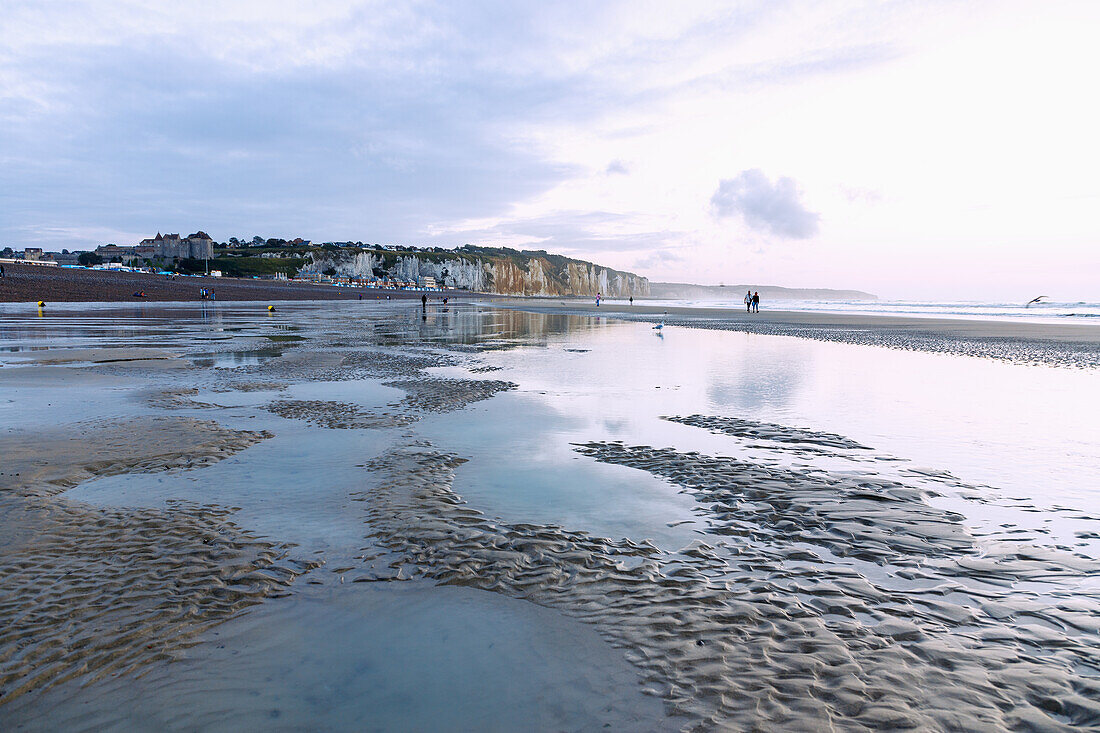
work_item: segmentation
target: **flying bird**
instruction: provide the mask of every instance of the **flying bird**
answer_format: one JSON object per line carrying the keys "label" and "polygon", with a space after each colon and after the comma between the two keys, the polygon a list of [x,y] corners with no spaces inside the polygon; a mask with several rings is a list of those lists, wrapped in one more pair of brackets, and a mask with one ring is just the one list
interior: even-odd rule
{"label": "flying bird", "polygon": [[1026,304],[1025,307],[1030,307],[1031,304],[1034,304],[1040,302],[1043,298],[1047,298],[1048,296],[1043,295],[1045,296],[1039,296],[1033,299]]}

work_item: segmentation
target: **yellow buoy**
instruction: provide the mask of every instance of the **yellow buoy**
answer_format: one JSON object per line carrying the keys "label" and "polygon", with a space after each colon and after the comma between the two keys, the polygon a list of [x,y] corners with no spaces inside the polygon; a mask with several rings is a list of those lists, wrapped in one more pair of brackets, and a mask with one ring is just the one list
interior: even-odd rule
{"label": "yellow buoy", "polygon": [[276,308],[272,305],[270,305],[267,307],[268,311],[274,311],[275,309]]}
{"label": "yellow buoy", "polygon": [[40,308],[45,306],[46,305],[45,302],[40,300],[39,302],[38,300],[37,306]]}

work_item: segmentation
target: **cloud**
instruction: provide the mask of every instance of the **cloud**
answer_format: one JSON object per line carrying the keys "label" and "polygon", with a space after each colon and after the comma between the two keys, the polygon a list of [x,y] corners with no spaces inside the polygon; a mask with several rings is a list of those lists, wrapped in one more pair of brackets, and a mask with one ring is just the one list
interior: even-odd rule
{"label": "cloud", "polygon": [[609,163],[605,170],[605,174],[608,175],[616,174],[625,175],[629,173],[629,170],[625,162],[619,159],[615,159]]}
{"label": "cloud", "polygon": [[710,202],[712,213],[720,219],[740,215],[750,228],[790,239],[806,239],[817,234],[820,215],[805,208],[799,199],[799,193],[793,179],[784,176],[772,183],[760,169],[746,169],[733,179],[722,179]]}
{"label": "cloud", "polygon": [[664,248],[649,252],[636,258],[633,262],[632,267],[637,271],[644,271],[663,270],[673,264],[679,264],[685,262],[685,257],[680,253],[674,249],[668,248]]}
{"label": "cloud", "polygon": [[507,246],[520,249],[542,250],[582,258],[614,254],[644,253],[667,247],[682,238],[683,231],[652,229],[652,223],[644,216],[603,211],[563,210],[536,216],[522,217],[510,216],[497,219],[473,220],[454,227],[431,227],[425,230],[427,237],[423,241],[439,246],[454,246],[468,243],[489,246]]}
{"label": "cloud", "polygon": [[[636,140],[676,131],[675,101],[844,72],[880,61],[880,46],[861,47],[859,38],[823,39],[824,48],[797,42],[794,57],[757,40],[770,26],[786,38],[788,10],[760,1],[731,9],[721,2],[674,9],[621,1],[592,5],[579,0],[533,6],[497,0],[462,6],[434,0],[396,6],[357,0],[335,0],[315,9],[250,0],[227,4],[190,3],[167,11],[155,0],[128,0],[105,11],[101,3],[79,0],[53,5],[27,0],[0,2],[0,25],[11,42],[0,54],[0,243],[79,247],[96,245],[111,232],[204,229],[219,239],[259,231],[318,239],[348,239],[412,243],[432,228],[453,229],[439,244],[465,242],[452,225],[469,219],[501,220],[483,238],[598,254],[642,249],[696,226],[631,199],[656,169]],[[585,194],[573,200],[546,195],[588,177],[606,188],[607,198]],[[537,202],[513,223],[505,221],[525,202]],[[651,211],[648,219],[616,215],[637,210]],[[669,176],[669,186],[693,190]],[[704,182],[717,174],[695,171]]]}

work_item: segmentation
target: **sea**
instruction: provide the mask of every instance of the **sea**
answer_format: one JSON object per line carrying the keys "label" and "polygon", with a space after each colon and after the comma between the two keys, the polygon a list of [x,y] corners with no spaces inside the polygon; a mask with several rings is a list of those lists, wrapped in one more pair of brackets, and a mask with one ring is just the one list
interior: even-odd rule
{"label": "sea", "polygon": [[[882,300],[765,300],[761,304],[764,309],[811,312],[844,313],[863,315],[887,315],[915,317],[1044,322],[1100,318],[1100,302],[1080,301],[1044,301],[1030,305],[1008,302]],[[705,300],[675,299],[645,300],[644,304],[670,307],[725,308],[739,310],[745,307],[741,298],[726,300]]]}

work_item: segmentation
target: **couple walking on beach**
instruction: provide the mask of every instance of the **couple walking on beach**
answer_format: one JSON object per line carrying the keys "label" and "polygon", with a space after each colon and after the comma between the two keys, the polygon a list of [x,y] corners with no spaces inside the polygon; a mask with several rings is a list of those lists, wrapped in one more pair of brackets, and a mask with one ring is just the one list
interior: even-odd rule
{"label": "couple walking on beach", "polygon": [[744,300],[747,312],[759,312],[759,306],[760,298],[758,292],[754,293],[751,290],[746,293]]}

